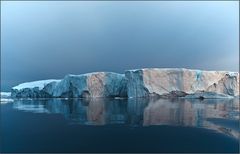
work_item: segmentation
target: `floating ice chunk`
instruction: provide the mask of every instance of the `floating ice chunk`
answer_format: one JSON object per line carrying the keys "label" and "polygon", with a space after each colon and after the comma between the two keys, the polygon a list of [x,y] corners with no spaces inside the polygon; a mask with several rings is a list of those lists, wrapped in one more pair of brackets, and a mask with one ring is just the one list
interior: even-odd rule
{"label": "floating ice chunk", "polygon": [[13,99],[5,98],[1,98],[1,101],[0,99],[1,104],[4,104],[9,103],[15,101]]}
{"label": "floating ice chunk", "polygon": [[11,97],[11,92],[0,92],[1,98],[7,98]]}

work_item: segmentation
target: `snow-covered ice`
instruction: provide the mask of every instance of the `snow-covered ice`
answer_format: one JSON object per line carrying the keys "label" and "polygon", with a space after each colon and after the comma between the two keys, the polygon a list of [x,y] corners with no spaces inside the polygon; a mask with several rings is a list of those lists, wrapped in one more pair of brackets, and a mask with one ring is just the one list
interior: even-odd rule
{"label": "snow-covered ice", "polygon": [[53,82],[59,82],[60,80],[53,79],[49,79],[47,80],[42,80],[30,82],[26,82],[18,85],[12,88],[13,89],[20,90],[26,88],[39,88],[39,90],[42,90],[44,87],[45,86],[50,83]]}

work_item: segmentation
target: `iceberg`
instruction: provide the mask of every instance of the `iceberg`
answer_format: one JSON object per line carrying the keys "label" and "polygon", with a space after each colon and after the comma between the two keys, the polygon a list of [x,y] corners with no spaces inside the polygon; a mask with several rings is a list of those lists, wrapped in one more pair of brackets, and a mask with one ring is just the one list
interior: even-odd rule
{"label": "iceberg", "polygon": [[121,74],[110,72],[96,72],[78,75],[74,75],[70,74],[65,76],[62,80],[46,80],[24,83],[12,88],[11,96],[15,98],[93,98],[102,97],[119,98],[126,97],[130,98],[139,97],[154,97],[173,98],[177,97],[192,98],[231,98],[239,96],[239,72],[217,71],[208,71],[179,68],[142,68],[144,69],[126,70],[125,74]]}
{"label": "iceberg", "polygon": [[[127,89],[128,93],[128,97],[147,97],[151,96],[172,97],[183,97],[189,95],[191,95],[191,98],[206,98],[204,97],[218,98],[218,97],[222,98],[226,96],[239,96],[239,73],[235,72],[219,71],[209,71],[195,70],[180,68],[144,68],[146,69],[130,70],[126,71],[125,74],[128,81]],[[196,95],[192,95],[192,94],[199,93]],[[203,95],[199,95],[200,92]]]}
{"label": "iceberg", "polygon": [[79,75],[74,75],[70,74],[65,76],[63,80],[46,80],[39,82],[38,81],[29,83],[25,83],[18,86],[12,89],[12,97],[22,97],[26,98],[28,97],[39,98],[44,97],[42,98],[48,97],[53,98],[51,97],[77,98],[100,97],[127,97],[127,93],[126,89],[127,81],[124,75],[110,72],[93,72],[95,73],[90,73]]}

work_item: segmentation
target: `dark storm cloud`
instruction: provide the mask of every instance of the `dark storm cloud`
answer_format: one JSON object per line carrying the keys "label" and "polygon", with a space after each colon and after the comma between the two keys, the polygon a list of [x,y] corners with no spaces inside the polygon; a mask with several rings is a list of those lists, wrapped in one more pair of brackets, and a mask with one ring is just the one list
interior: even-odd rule
{"label": "dark storm cloud", "polygon": [[238,36],[239,32],[238,27],[238,2],[2,2],[1,15],[1,74],[2,80],[1,85],[3,90],[10,90],[11,87],[22,82],[52,78],[62,78],[68,73],[77,74],[96,71],[112,71],[122,73],[127,69],[147,67],[181,67],[202,69],[209,70],[221,70],[238,71],[238,54],[239,40]]}

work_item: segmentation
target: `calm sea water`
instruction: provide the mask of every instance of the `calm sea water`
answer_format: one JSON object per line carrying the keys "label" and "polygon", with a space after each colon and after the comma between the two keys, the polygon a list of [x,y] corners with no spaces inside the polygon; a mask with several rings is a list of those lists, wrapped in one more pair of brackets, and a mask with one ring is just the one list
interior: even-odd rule
{"label": "calm sea water", "polygon": [[239,153],[239,99],[211,99],[205,100],[187,99],[177,99],[173,100],[165,99],[97,99],[90,100],[73,99],[40,99],[36,100],[15,100],[11,103],[1,104],[1,152],[104,152],[218,152],[230,152]]}

